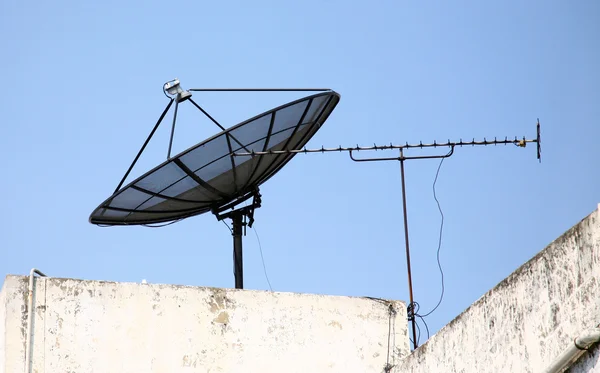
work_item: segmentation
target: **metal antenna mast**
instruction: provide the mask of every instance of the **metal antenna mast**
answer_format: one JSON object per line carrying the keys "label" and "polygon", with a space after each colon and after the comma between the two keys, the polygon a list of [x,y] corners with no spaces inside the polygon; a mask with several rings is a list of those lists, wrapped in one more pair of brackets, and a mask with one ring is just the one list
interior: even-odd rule
{"label": "metal antenna mast", "polygon": [[[457,142],[448,141],[444,143],[433,142],[428,144],[418,143],[420,144],[388,145],[376,145],[365,147],[347,147],[311,149],[283,150],[271,150],[263,152],[233,153],[233,155],[242,157],[272,154],[311,153],[342,152],[348,152],[351,159],[356,162],[391,161],[399,161],[400,165],[404,227],[405,245],[410,303],[407,310],[408,316],[408,320],[411,321],[414,350],[418,347],[416,331],[416,321],[410,258],[410,252],[406,196],[404,162],[408,160],[433,159],[449,158],[453,155],[456,147],[471,146],[506,145],[512,144],[518,147],[526,147],[527,143],[537,143],[537,158],[541,163],[541,136],[539,118],[536,127],[536,139],[531,139],[514,137],[514,139],[501,139],[487,140],[485,137],[483,141],[465,141],[461,140]],[[390,150],[392,149],[399,149],[399,157],[375,158],[356,158],[352,152],[379,150]],[[411,149],[436,148],[439,147],[445,147],[449,148],[448,154],[440,155],[412,156],[408,157],[404,155],[404,150]]]}

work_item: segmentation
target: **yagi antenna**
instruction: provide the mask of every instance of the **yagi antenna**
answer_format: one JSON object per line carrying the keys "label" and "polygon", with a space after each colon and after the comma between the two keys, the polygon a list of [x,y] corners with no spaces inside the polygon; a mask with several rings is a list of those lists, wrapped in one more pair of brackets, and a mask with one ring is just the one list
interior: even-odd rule
{"label": "yagi antenna", "polygon": [[[260,208],[262,202],[259,186],[273,176],[298,153],[348,152],[354,162],[399,161],[401,170],[405,240],[410,300],[408,314],[412,324],[414,346],[417,347],[415,314],[411,270],[405,185],[404,162],[408,160],[444,158],[452,156],[457,147],[513,144],[523,148],[529,143],[537,143],[537,157],[541,162],[541,144],[539,119],[537,125],[537,135],[535,139],[517,138],[500,140],[466,141],[419,144],[383,145],[310,149],[306,149],[305,145],[323,125],[339,102],[340,94],[328,88],[205,88],[184,90],[177,78],[163,84],[163,93],[169,98],[169,102],[112,195],[99,205],[90,215],[89,222],[101,226],[151,225],[161,223],[170,224],[195,215],[212,212],[218,220],[232,219],[235,288],[243,289],[242,235],[246,226],[253,226],[255,209]],[[270,110],[229,128],[224,127],[192,98],[192,92],[203,92],[207,91],[254,92],[310,91],[318,92]],[[189,103],[195,107],[222,131],[174,156],[171,153],[178,108],[182,103]],[[125,181],[156,131],[173,105],[175,103],[166,160],[123,187]],[[399,156],[383,158],[356,158],[355,152],[399,149]],[[448,151],[445,155],[405,156],[404,151],[411,149],[446,147]],[[252,199],[250,205],[238,206]]]}
{"label": "yagi antenna", "polygon": [[[541,136],[539,119],[538,117],[536,128],[537,135],[535,139],[520,138],[508,139],[510,138],[487,140],[485,137],[481,142],[474,139],[470,141],[464,141],[461,139],[457,142],[453,142],[449,140],[446,142],[441,142],[410,144],[406,143],[401,145],[376,145],[365,147],[356,146],[354,147],[345,147],[312,149],[284,150],[277,151],[273,150],[263,152],[235,153],[234,156],[245,157],[271,154],[272,155],[296,153],[307,153],[348,152],[351,159],[356,162],[393,161],[399,161],[400,165],[403,213],[406,256],[410,303],[407,310],[409,320],[412,324],[413,344],[415,350],[418,346],[416,330],[416,315],[411,271],[408,218],[406,199],[405,176],[404,162],[408,160],[438,159],[451,157],[454,154],[455,148],[467,146],[512,145],[519,147],[525,148],[528,143],[537,143],[537,158],[541,163]],[[399,149],[399,157],[358,158],[355,157],[355,152],[366,151],[388,150]],[[441,155],[412,156],[408,157],[404,155],[404,151],[410,149],[437,148],[439,147],[448,148],[448,153]]]}

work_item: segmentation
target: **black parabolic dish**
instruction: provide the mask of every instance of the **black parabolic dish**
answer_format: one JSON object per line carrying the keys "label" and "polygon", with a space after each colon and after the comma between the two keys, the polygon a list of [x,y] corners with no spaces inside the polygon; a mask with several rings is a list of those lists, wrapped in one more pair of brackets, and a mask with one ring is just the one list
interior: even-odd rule
{"label": "black parabolic dish", "polygon": [[89,223],[101,225],[138,225],[168,222],[208,212],[246,195],[271,177],[293,157],[295,153],[271,155],[236,156],[232,153],[249,153],[253,151],[284,150],[302,149],[323,124],[340,100],[340,95],[332,90],[302,98],[266,112],[232,127],[184,151],[159,165],[120,189],[97,207],[90,216]]}

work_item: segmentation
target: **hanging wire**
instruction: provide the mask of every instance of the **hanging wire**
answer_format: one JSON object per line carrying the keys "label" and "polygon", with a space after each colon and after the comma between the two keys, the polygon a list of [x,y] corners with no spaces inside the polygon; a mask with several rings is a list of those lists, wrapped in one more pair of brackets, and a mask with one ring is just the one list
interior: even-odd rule
{"label": "hanging wire", "polygon": [[180,219],[179,219],[169,222],[163,224],[153,225],[146,224],[142,224],[142,226],[149,228],[159,228],[171,225],[172,224],[174,224],[184,219],[182,218]]}
{"label": "hanging wire", "polygon": [[[427,340],[429,340],[430,336],[430,332],[427,324],[423,316],[421,316],[415,313],[415,317],[418,317],[425,327],[425,329],[427,333]],[[418,322],[416,323],[415,323],[417,331],[417,345],[421,344],[420,343],[421,334],[421,330]],[[414,341],[409,336],[409,340],[414,346]]]}
{"label": "hanging wire", "polygon": [[[441,277],[441,293],[438,302],[434,308],[424,315],[419,314],[420,305],[416,301],[409,304],[407,311],[409,321],[416,320],[415,324],[417,331],[417,338],[416,344],[418,345],[420,341],[421,331],[418,323],[419,319],[424,324],[427,334],[427,339],[430,339],[430,332],[427,324],[425,318],[433,313],[440,305],[443,299],[445,290],[444,279],[444,275],[440,259],[440,254],[442,242],[442,237],[444,221],[444,215],[436,193],[436,185],[441,167],[445,158],[442,158],[438,166],[432,187],[433,195],[438,207],[441,217],[437,253],[437,262]],[[415,343],[411,338],[411,342]]]}
{"label": "hanging wire", "polygon": [[394,321],[398,311],[394,308],[394,304],[390,301],[385,299],[375,297],[367,296],[362,296],[362,298],[372,300],[379,303],[387,306],[389,318],[388,323],[387,353],[386,362],[384,368],[384,372],[389,373],[395,366],[395,356],[393,352],[395,350],[396,342],[395,338],[396,336],[395,322]]}
{"label": "hanging wire", "polygon": [[362,298],[367,299],[369,299],[375,301],[379,303],[384,304],[389,306],[391,304],[390,301],[382,298],[367,296],[362,296]]}
{"label": "hanging wire", "polygon": [[229,229],[230,233],[233,234],[233,230],[232,229],[225,221],[226,220],[221,220],[225,226]]}
{"label": "hanging wire", "polygon": [[171,99],[171,98],[167,93],[165,87],[165,85],[170,82],[172,81],[168,81],[164,83],[162,89],[162,90],[164,94],[167,98]]}
{"label": "hanging wire", "polygon": [[430,311],[424,315],[419,315],[415,313],[416,316],[421,317],[427,317],[437,309],[440,305],[443,299],[445,290],[444,277],[444,273],[441,264],[440,258],[440,254],[442,243],[442,237],[444,222],[444,215],[442,210],[438,199],[436,193],[436,185],[441,167],[443,163],[445,158],[442,158],[437,169],[436,175],[432,187],[433,191],[433,195],[438,207],[439,212],[441,216],[441,222],[440,226],[437,253],[437,262],[441,277],[441,292],[439,300],[435,307]]}
{"label": "hanging wire", "polygon": [[[421,331],[419,326],[417,322],[416,324],[417,330],[417,339],[416,343],[418,346],[420,339]],[[414,341],[409,336],[409,341],[414,345],[415,345]]]}
{"label": "hanging wire", "polygon": [[[391,371],[395,365],[395,358],[392,351],[395,347],[395,339],[394,339],[393,345],[391,345],[392,339],[392,335],[393,333],[395,338],[395,323],[393,321],[394,317],[395,319],[396,311],[392,303],[390,301],[388,308],[389,319],[388,326],[387,354],[386,363],[384,369],[386,373]],[[392,356],[392,364],[390,361],[390,353]],[[394,330],[394,332],[391,331]]]}
{"label": "hanging wire", "polygon": [[270,291],[273,291],[267,272],[263,254],[262,247],[258,233],[256,230],[255,224],[254,226],[253,224],[252,229],[256,236],[258,242],[261,259],[265,277],[269,286]]}
{"label": "hanging wire", "polygon": [[427,339],[431,338],[430,337],[430,334],[428,326],[423,316],[417,315],[417,317],[419,317],[423,323],[426,329],[427,333]]}
{"label": "hanging wire", "polygon": [[[267,272],[266,266],[263,253],[261,242],[254,223],[251,228],[254,232],[258,242],[259,248],[264,274],[267,282],[269,286],[270,291],[273,291]],[[245,204],[246,208],[248,206],[248,202],[246,200]]]}

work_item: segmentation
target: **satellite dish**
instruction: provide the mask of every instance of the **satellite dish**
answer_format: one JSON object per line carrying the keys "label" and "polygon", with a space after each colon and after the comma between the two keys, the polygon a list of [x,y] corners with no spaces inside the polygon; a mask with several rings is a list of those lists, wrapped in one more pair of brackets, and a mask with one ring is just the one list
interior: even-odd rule
{"label": "satellite dish", "polygon": [[[246,224],[251,226],[254,220],[254,210],[262,205],[259,186],[270,178],[294,157],[295,153],[264,154],[270,151],[300,150],[314,135],[327,119],[340,100],[340,95],[330,89],[291,102],[263,113],[227,129],[223,127],[193,100],[191,92],[182,90],[177,79],[163,85],[164,92],[173,96],[145,143],[114,193],[97,207],[90,216],[89,221],[93,224],[107,226],[142,225],[172,222],[211,211],[219,220],[230,218],[233,222],[235,282],[237,288],[243,288],[242,243],[242,229]],[[190,102],[223,130],[219,133],[172,157],[170,153],[178,106],[181,102]],[[175,101],[175,110],[167,160],[121,188],[123,183],[159,125],[171,107]],[[218,89],[217,91],[242,91],[246,89]],[[240,204],[247,202],[252,197],[252,203],[238,208]],[[270,91],[289,91],[293,89],[266,89]],[[243,156],[234,155],[237,151],[252,155]],[[247,89],[249,91],[260,91],[263,89]],[[251,154],[262,151],[261,155]]]}

